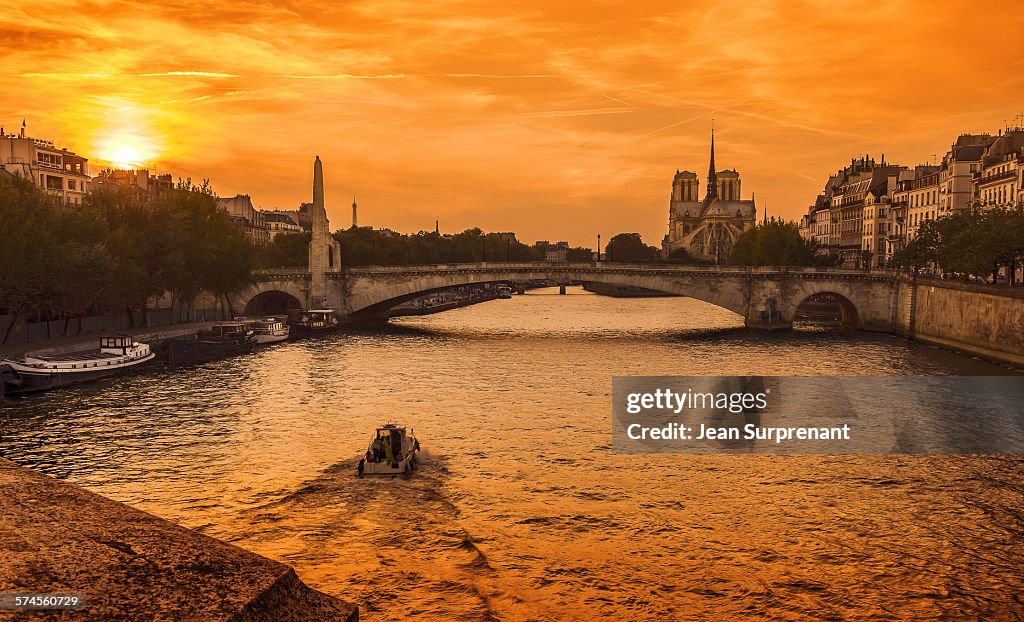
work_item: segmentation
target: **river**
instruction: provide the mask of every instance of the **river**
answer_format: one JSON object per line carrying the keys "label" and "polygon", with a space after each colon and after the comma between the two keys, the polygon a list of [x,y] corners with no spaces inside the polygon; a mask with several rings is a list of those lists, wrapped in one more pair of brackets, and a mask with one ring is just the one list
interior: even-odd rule
{"label": "river", "polygon": [[[293,343],[191,369],[153,372],[7,402],[0,407],[0,449],[7,458],[294,566],[306,584],[358,604],[364,620],[681,620],[685,619],[941,617],[989,619],[1024,615],[1024,458],[1003,456],[911,456],[621,455],[611,453],[610,392],[612,375],[988,375],[1012,373],[1005,368],[886,335],[848,334],[821,329],[772,334],[745,331],[738,315],[684,298],[610,299],[571,288],[564,297],[551,288],[435,315],[396,320],[389,327]],[[356,479],[353,471],[374,427],[387,419],[413,425],[424,449],[421,467],[408,479]]]}

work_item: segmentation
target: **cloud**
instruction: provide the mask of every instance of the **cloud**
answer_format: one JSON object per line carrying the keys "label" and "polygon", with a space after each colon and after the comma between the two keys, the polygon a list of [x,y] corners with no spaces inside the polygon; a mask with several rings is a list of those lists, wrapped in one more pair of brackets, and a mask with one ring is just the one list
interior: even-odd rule
{"label": "cloud", "polygon": [[[12,0],[0,17],[0,125],[15,126],[26,116],[32,133],[93,157],[122,139],[151,144],[155,168],[195,179],[209,177],[218,191],[250,193],[260,205],[288,207],[307,199],[311,156],[319,152],[327,167],[328,197],[358,195],[366,222],[402,230],[430,228],[436,215],[448,230],[471,226],[517,231],[521,239],[562,239],[589,244],[595,231],[640,231],[649,243],[663,236],[669,187],[675,168],[706,168],[710,118],[715,117],[717,159],[743,174],[743,191],[771,204],[773,213],[796,219],[813,200],[828,176],[855,154],[885,152],[887,160],[914,164],[942,151],[962,131],[992,131],[1020,112],[1024,83],[1015,43],[1024,38],[1024,20],[1014,8],[991,3],[964,9],[915,0],[870,5],[801,0],[751,0],[717,3],[641,0],[631,3],[447,0],[266,1],[228,4],[206,0],[154,4],[131,0],[52,0],[46,4]],[[344,222],[344,201],[329,213]],[[991,37],[992,23],[1001,24],[1001,36]]]}
{"label": "cloud", "polygon": [[235,78],[240,76],[230,73],[202,71],[193,71],[179,70],[177,71],[172,71],[156,73],[140,73],[135,75],[139,77],[201,77],[224,78]]}
{"label": "cloud", "polygon": [[368,75],[349,74],[345,73],[322,75],[281,75],[276,77],[293,79],[310,80],[339,80],[354,79],[365,80],[388,79],[403,79],[407,77],[406,74],[390,74]]}

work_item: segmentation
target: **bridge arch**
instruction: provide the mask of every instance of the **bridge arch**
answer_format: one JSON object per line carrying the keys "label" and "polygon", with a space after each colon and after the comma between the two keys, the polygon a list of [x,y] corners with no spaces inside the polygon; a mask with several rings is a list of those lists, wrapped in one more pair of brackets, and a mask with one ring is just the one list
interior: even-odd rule
{"label": "bridge arch", "polygon": [[839,309],[841,326],[845,329],[852,330],[860,330],[862,326],[859,318],[859,314],[856,306],[848,297],[833,291],[821,291],[804,297],[797,305],[794,311],[794,316],[800,313],[802,309],[806,309],[812,305],[832,305]]}
{"label": "bridge arch", "polygon": [[[798,306],[814,295],[831,295],[836,300],[847,325],[860,330],[887,332],[899,330],[898,315],[904,304],[902,275],[896,271],[808,267],[734,267],[663,264],[529,262],[485,263],[402,266],[354,266],[326,274],[326,294],[322,303],[335,309],[344,317],[354,319],[383,319],[387,309],[404,301],[436,291],[459,286],[496,282],[546,280],[560,283],[589,281],[609,285],[628,285],[697,299],[739,314],[748,328],[763,330],[785,330],[791,328]],[[261,272],[260,281],[246,293],[233,298],[247,304],[258,295],[273,289],[289,294],[305,306],[311,304],[311,273],[292,269]]]}
{"label": "bridge arch", "polygon": [[308,275],[299,274],[258,281],[247,290],[231,298],[238,300],[238,309],[243,311],[244,315],[253,317],[270,315],[283,314],[290,308],[308,307],[309,289],[309,282]]}
{"label": "bridge arch", "polygon": [[[354,319],[373,319],[385,317],[387,309],[419,296],[454,287],[505,281],[549,280],[558,282],[581,281],[597,282],[612,285],[629,285],[693,298],[721,307],[745,317],[747,310],[747,292],[735,283],[716,283],[702,273],[680,276],[677,270],[661,275],[655,270],[639,273],[634,270],[630,274],[624,267],[622,273],[612,269],[594,271],[573,269],[565,264],[547,269],[542,265],[532,266],[527,270],[504,270],[498,267],[493,270],[466,270],[438,268],[435,273],[415,272],[409,270],[380,268],[352,269],[349,274],[345,300],[347,314]],[[364,278],[352,278],[356,274]]]}
{"label": "bridge arch", "polygon": [[293,294],[277,289],[271,289],[257,293],[246,302],[243,313],[246,317],[253,317],[284,314],[290,309],[300,308],[305,305]]}

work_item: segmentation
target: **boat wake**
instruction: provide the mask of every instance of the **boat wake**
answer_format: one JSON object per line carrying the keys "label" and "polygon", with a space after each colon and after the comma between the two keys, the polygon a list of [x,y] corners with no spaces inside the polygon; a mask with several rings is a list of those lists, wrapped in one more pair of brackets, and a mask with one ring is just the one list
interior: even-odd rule
{"label": "boat wake", "polygon": [[311,586],[358,604],[366,620],[400,620],[426,618],[477,620],[497,620],[482,582],[495,571],[471,534],[460,523],[460,512],[448,495],[448,472],[444,458],[421,450],[418,469],[408,476],[356,478],[352,460],[335,464],[284,497],[247,511],[242,518],[253,525],[244,538],[233,543],[292,565],[304,581]]}

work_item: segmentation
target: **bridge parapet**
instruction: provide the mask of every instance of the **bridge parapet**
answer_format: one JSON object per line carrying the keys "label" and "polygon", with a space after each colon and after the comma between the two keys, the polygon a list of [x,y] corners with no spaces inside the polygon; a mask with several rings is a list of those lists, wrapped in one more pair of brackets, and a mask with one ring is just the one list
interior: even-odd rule
{"label": "bridge parapet", "polygon": [[543,271],[571,272],[585,270],[597,270],[605,272],[642,271],[648,273],[668,272],[675,273],[695,273],[711,275],[762,275],[795,274],[806,275],[817,274],[837,276],[843,275],[855,278],[897,278],[901,271],[882,269],[858,270],[845,268],[789,266],[706,266],[674,264],[601,262],[577,263],[555,262],[478,262],[474,263],[455,263],[394,266],[373,265],[344,267],[342,271],[329,274],[329,278],[341,279],[348,275],[421,273],[426,272],[452,272],[489,270],[522,271],[530,272]]}
{"label": "bridge parapet", "polygon": [[[906,281],[906,275],[900,271],[788,266],[734,267],[604,262],[576,263],[554,262],[482,262],[404,266],[354,266],[323,274],[327,285],[327,304],[349,318],[386,317],[387,309],[407,300],[435,291],[459,286],[500,281],[548,280],[561,282],[584,281],[633,286],[695,298],[730,310],[742,316],[747,327],[771,330],[790,328],[800,302],[817,294],[831,293],[842,303],[848,324],[859,329],[886,332],[896,331],[901,281]],[[242,296],[248,300],[266,292],[285,292],[304,305],[311,304],[310,292],[311,272],[299,268],[281,268],[261,271],[257,276],[257,283]]]}
{"label": "bridge parapet", "polygon": [[640,287],[699,299],[730,310],[742,316],[748,327],[772,330],[790,328],[797,308],[807,297],[828,292],[843,301],[851,327],[887,332],[894,330],[900,272],[889,270],[860,270],[814,267],[731,267],[659,264],[532,262],[487,262],[409,266],[369,266],[349,267],[327,277],[340,285],[342,308],[352,317],[383,317],[391,306],[427,293],[456,286],[499,281],[551,280],[556,281],[588,281]]}

